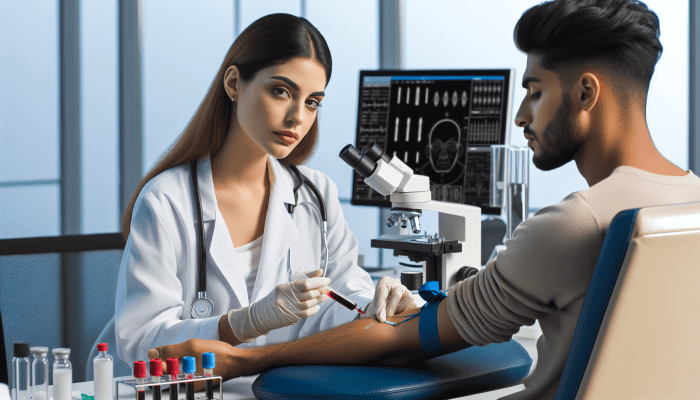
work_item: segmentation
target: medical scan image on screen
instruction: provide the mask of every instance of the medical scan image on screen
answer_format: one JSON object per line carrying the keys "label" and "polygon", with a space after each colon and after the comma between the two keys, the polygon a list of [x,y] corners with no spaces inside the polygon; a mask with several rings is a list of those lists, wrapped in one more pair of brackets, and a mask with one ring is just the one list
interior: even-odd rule
{"label": "medical scan image on screen", "polygon": [[[490,145],[508,143],[510,122],[513,70],[447,70],[442,71],[361,71],[356,145],[360,149],[371,143],[376,143],[391,157],[396,156],[417,173],[430,177],[432,200],[443,201],[479,206],[484,214],[500,214],[500,209],[489,207]],[[353,181],[352,204],[390,207],[389,198],[381,195],[365,184],[356,172]]]}

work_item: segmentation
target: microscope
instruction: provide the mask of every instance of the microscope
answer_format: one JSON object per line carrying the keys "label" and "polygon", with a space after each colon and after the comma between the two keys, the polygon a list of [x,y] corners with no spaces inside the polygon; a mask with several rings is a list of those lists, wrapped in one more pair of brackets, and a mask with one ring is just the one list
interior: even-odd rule
{"label": "microscope", "polygon": [[[481,264],[481,211],[479,207],[440,201],[432,201],[429,177],[415,174],[412,169],[395,156],[391,159],[376,143],[371,143],[360,151],[350,143],[344,147],[339,154],[340,158],[356,171],[372,189],[384,196],[390,195],[391,206],[391,215],[386,222],[389,227],[399,225],[402,233],[396,237],[375,239],[370,242],[373,248],[394,249],[394,256],[407,256],[411,261],[423,263],[423,271],[424,281],[439,281],[441,290],[447,290],[458,282],[476,273]],[[423,210],[437,211],[439,215],[439,233],[434,237],[417,235],[421,233],[420,220]],[[412,234],[407,234],[409,224]]]}

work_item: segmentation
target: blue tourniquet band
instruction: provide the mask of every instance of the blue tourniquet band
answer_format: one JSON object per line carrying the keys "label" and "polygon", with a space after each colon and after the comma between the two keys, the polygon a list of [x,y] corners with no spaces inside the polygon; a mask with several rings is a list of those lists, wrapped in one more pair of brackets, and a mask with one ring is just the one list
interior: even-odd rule
{"label": "blue tourniquet band", "polygon": [[421,346],[424,353],[430,357],[436,357],[444,354],[445,352],[440,342],[438,333],[437,316],[438,307],[441,301],[447,297],[445,293],[439,291],[439,282],[434,281],[424,283],[419,290],[419,294],[426,302],[421,311],[419,325],[419,334]]}

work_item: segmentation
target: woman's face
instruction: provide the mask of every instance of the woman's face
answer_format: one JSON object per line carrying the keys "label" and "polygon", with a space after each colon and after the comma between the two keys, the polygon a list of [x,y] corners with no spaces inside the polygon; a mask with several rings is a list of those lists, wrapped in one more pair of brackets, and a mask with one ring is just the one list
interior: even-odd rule
{"label": "woman's face", "polygon": [[319,105],[325,94],[326,74],[321,64],[313,59],[298,57],[281,64],[262,69],[248,82],[239,81],[234,92],[236,105],[236,121],[244,133],[264,151],[277,159],[281,159],[289,155],[305,136],[316,119]]}

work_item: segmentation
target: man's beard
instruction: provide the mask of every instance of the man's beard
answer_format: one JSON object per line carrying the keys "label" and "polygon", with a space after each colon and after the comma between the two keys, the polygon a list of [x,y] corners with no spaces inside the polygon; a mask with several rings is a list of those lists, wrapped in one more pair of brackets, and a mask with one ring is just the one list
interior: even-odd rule
{"label": "man's beard", "polygon": [[573,159],[575,155],[581,147],[583,143],[581,136],[581,128],[577,125],[573,116],[571,100],[565,96],[553,119],[545,128],[541,136],[536,136],[534,132],[527,127],[525,128],[524,132],[531,135],[536,138],[540,151],[534,154],[532,159],[534,166],[541,170],[548,171],[561,167]]}

